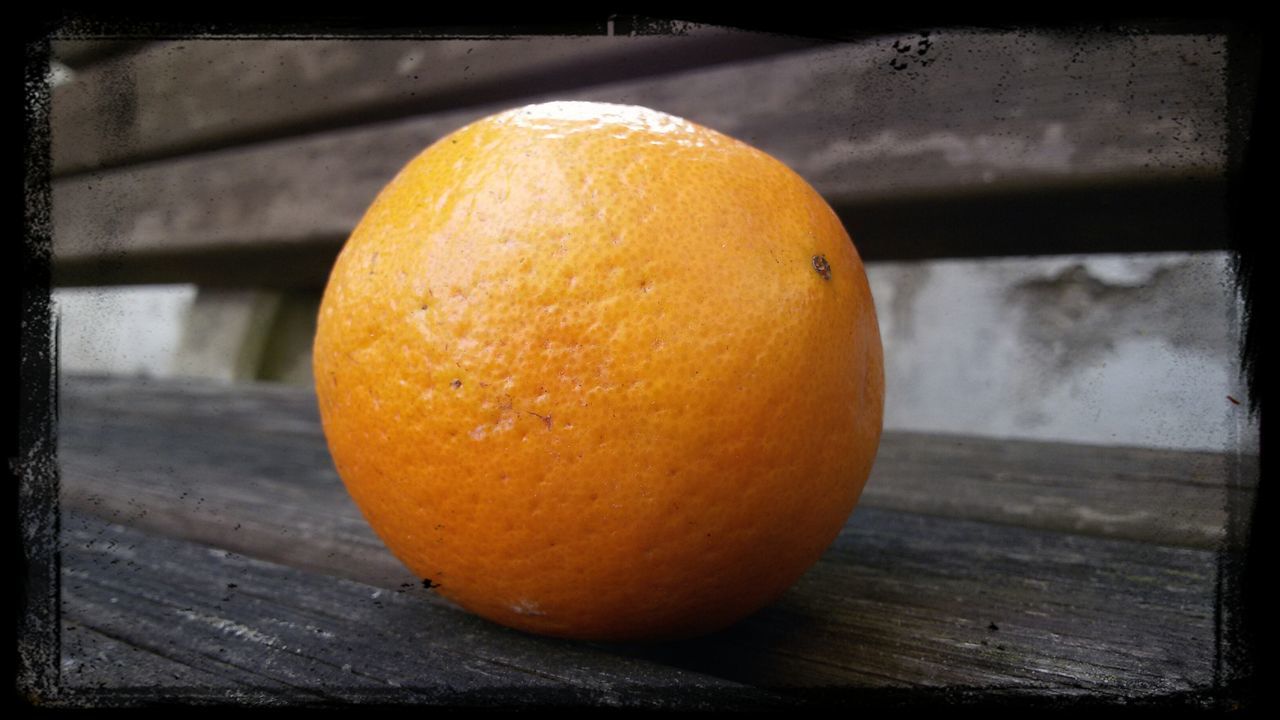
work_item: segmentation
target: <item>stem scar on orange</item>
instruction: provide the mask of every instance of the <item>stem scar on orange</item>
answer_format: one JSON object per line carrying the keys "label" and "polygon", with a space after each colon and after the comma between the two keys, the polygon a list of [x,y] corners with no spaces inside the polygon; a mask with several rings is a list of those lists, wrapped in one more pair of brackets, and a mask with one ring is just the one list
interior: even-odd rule
{"label": "stem scar on orange", "polygon": [[604,640],[651,640],[693,636],[723,628],[775,600],[819,558],[849,518],[871,469],[881,433],[884,383],[881,340],[862,261],[840,221],[816,191],[784,164],[742,142],[676,117],[641,107],[556,101],[524,107],[479,120],[443,138],[412,160],[377,197],[339,255],[323,297],[314,347],[314,373],[323,426],[336,468],[368,522],[400,560],[460,606],[498,623],[547,635]]}

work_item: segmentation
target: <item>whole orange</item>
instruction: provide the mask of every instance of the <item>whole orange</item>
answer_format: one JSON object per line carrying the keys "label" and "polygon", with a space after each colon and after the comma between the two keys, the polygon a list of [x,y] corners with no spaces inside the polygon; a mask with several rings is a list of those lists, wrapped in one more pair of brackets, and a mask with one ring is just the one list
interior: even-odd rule
{"label": "whole orange", "polygon": [[338,471],[371,526],[409,568],[463,608],[500,623],[547,635],[608,640],[665,639],[722,629],[777,598],[813,564],[842,529],[870,472],[882,428],[883,380],[882,350],[873,302],[860,258],[835,213],[809,185],[785,165],[746,144],[679,118],[640,107],[568,102],[534,105],[487,117],[442,138],[411,161],[378,196],[340,253],[323,297],[314,348],[314,374],[325,434]]}

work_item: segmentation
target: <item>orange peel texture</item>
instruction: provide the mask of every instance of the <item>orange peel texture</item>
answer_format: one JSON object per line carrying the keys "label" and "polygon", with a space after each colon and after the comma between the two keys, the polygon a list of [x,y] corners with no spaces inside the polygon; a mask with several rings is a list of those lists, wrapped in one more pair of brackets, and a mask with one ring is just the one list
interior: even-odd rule
{"label": "orange peel texture", "polygon": [[323,297],[314,347],[314,374],[324,430],[338,472],[371,526],[400,560],[460,606],[493,621],[539,634],[599,640],[653,640],[694,636],[722,629],[775,600],[819,558],[849,518],[871,469],[881,433],[884,388],[882,350],[873,301],[860,257],[837,216],[812,187],[781,162],[742,142],[688,121],[644,108],[593,103],[546,103],[489,116],[442,138],[411,161],[378,196],[340,253]]}

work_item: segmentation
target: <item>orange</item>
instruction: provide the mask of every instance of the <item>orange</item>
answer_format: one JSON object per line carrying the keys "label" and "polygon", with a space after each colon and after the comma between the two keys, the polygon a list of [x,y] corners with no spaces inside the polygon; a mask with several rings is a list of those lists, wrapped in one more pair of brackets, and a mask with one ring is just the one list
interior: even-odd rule
{"label": "orange", "polygon": [[869,475],[881,433],[883,396],[882,350],[872,298],[859,255],[834,212],[804,180],[777,160],[735,139],[676,117],[640,107],[566,102],[534,105],[487,117],[442,138],[411,161],[377,197],[339,255],[323,297],[314,347],[314,374],[323,424],[335,466],[364,516],[398,559],[461,607],[499,623],[544,635],[605,640],[653,640],[698,635],[725,627],[775,600],[815,562],[845,524]]}

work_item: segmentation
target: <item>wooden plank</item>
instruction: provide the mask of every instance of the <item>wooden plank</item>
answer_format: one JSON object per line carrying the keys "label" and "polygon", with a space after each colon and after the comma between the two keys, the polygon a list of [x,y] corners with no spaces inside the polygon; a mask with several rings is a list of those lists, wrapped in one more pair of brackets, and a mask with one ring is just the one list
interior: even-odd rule
{"label": "wooden plank", "polygon": [[[176,687],[185,699],[226,697],[226,687],[255,690],[288,699],[365,701],[390,698],[417,703],[479,705],[575,700],[582,703],[621,706],[695,706],[706,693],[731,694],[742,707],[775,701],[769,694],[706,675],[602,651],[587,645],[539,638],[503,628],[437,602],[413,578],[393,591],[262,562],[217,549],[155,536],[74,513],[64,517],[63,592],[66,620],[114,641],[83,643],[83,635],[64,634],[64,690],[146,690],[167,695]],[[138,658],[153,669],[183,667],[186,671],[144,676],[134,664]],[[652,691],[664,687],[683,691],[672,699]]]}
{"label": "wooden plank", "polygon": [[[146,41],[121,38],[77,38],[69,37],[56,37],[51,40],[51,52],[54,59],[77,71],[83,71],[98,63],[137,52],[147,45]],[[55,90],[55,97],[59,94]]]}
{"label": "wooden plank", "polygon": [[[559,99],[597,100],[647,105],[709,125],[761,147],[788,163],[841,208],[868,258],[1139,249],[1206,249],[1226,247],[1221,208],[1226,129],[1225,57],[1222,37],[1136,35],[1079,40],[1053,36],[951,33],[932,36],[928,53],[938,61],[926,67],[918,55],[900,70],[901,55],[888,38],[556,94]],[[488,105],[59,180],[53,186],[55,282],[84,282],[115,269],[128,282],[126,267],[155,258],[265,248],[317,246],[328,261],[379,190],[414,154],[449,131],[503,106]],[[159,269],[173,279],[191,271],[180,263]],[[1052,189],[1065,203],[1042,200]]]}
{"label": "wooden plank", "polygon": [[[238,533],[269,532],[271,545],[323,567],[328,549],[308,547],[306,537],[283,535],[282,528],[310,525],[309,517],[340,515],[344,540],[377,549],[382,545],[365,530],[331,466],[312,390],[262,385],[228,387],[210,383],[67,377],[60,395],[60,454],[65,502],[126,518],[148,510],[144,526],[169,533],[198,519],[201,541],[233,547],[239,542],[260,543]],[[887,432],[861,504],[867,506],[1211,550],[1223,540],[1228,499],[1247,508],[1257,476],[1257,458],[1234,459],[1224,454]],[[267,515],[252,510],[261,492],[278,497]],[[287,513],[288,523],[280,527],[276,513]],[[225,479],[228,464],[238,469]]]}
{"label": "wooden plank", "polygon": [[110,627],[113,623],[109,613],[99,613],[79,597],[84,584],[73,569],[64,569],[64,583],[71,588],[64,596],[61,644],[61,690],[74,696],[82,693],[127,688],[151,688],[155,692],[197,688],[208,691],[265,686],[277,694],[287,690],[287,686],[224,663],[210,663],[200,658],[180,658],[173,652],[152,643],[136,644],[126,635],[118,637],[109,634],[113,630],[99,630],[98,626]]}
{"label": "wooden plank", "polygon": [[[979,195],[909,197],[842,204],[835,208],[866,262],[1064,254],[1227,250],[1225,180],[1201,180],[1193,182],[1104,183],[1097,186],[996,192]],[[172,248],[56,257],[52,281],[59,286],[106,286],[138,284],[192,283],[213,288],[263,288],[312,291],[322,289],[346,237],[285,242],[213,246],[183,250],[178,243]]]}
{"label": "wooden plank", "polygon": [[[744,682],[822,687],[846,683],[925,686],[1024,687],[1047,693],[1079,691],[1137,696],[1207,688],[1213,681],[1213,552],[1168,548],[861,507],[824,559],[779,603],[736,627],[699,650],[662,649],[683,655],[682,667],[732,668],[721,675]],[[764,658],[745,649],[769,648]]]}
{"label": "wooden plank", "polygon": [[[895,461],[924,488],[915,495],[949,497],[937,516],[887,509],[867,499],[830,552],[781,603],[716,638],[659,649],[618,646],[614,651],[754,685],[880,687],[960,685],[1130,695],[1201,690],[1213,677],[1213,603],[1216,554],[1206,548],[1164,546],[957,518],[976,507],[1001,508],[1023,474],[1031,486],[1082,481],[1107,462],[1097,448],[1076,448],[1077,456],[1053,453],[1051,443],[1014,444],[1002,452],[985,441],[941,442],[936,436],[916,437],[878,464],[872,488]],[[174,384],[115,381],[84,383],[92,392],[62,394],[60,449],[65,508],[389,589],[411,581],[360,518],[329,465],[309,393],[279,386],[236,391],[200,383],[184,394]],[[1164,485],[1212,486],[1213,478],[1178,474],[1190,454],[1121,449],[1116,460],[1142,466],[1152,495]],[[996,471],[985,490],[962,479],[983,455]],[[1121,472],[1092,485],[1087,495],[1127,482]],[[911,490],[887,504],[921,507]],[[239,434],[218,434],[218,428],[239,428]]]}
{"label": "wooden plank", "polygon": [[1234,457],[1224,453],[1125,447],[1097,447],[1047,442],[901,432],[889,432],[882,443],[863,501],[873,506],[1161,544],[1214,549],[1225,539],[1229,503],[1249,508],[1258,477],[1258,456]]}
{"label": "wooden plank", "polygon": [[[1049,693],[1115,694],[1127,697],[1202,690],[1213,681],[1215,552],[1204,548],[1167,546],[888,509],[869,502],[861,507],[825,558],[778,604],[713,638],[661,647],[605,646],[610,653],[675,666],[756,687],[1002,687]],[[281,386],[232,389],[211,385],[70,379],[62,394],[60,453],[65,509],[391,590],[415,582],[365,526],[329,464],[309,393]],[[911,442],[886,452],[873,486],[895,462],[920,485],[935,481],[919,495],[951,495],[949,512],[968,513],[959,497],[981,506],[981,492],[996,491],[987,506],[1000,508],[1023,473],[1031,486],[1081,481],[1109,465],[1097,448],[1077,448],[1077,455],[1053,452],[1051,443],[1004,444],[975,440],[947,443],[934,436],[914,436]],[[1213,486],[1214,478],[1180,474],[1190,454],[1123,449],[1114,458],[1143,468],[1153,494],[1163,485]],[[986,490],[963,483],[976,457],[1001,470]],[[1128,482],[1121,473],[1103,478],[1090,491]],[[961,476],[953,484],[943,471]]]}
{"label": "wooden plank", "polygon": [[[399,40],[194,38],[155,43],[145,50],[94,66],[54,92],[52,107],[52,152],[54,173],[58,175],[202,149],[480,103],[512,102],[523,96],[554,93],[592,85],[811,47],[818,41],[690,25],[683,33],[664,36],[527,36],[504,39],[403,39]],[[73,44],[62,51],[83,49]]]}
{"label": "wooden plank", "polygon": [[[172,642],[177,651],[209,656],[226,640],[219,635],[232,627],[237,640],[271,637],[293,653],[267,677],[307,688],[306,679],[320,678],[325,696],[342,695],[318,674],[287,666],[326,660],[331,666],[358,657],[371,678],[434,678],[448,663],[406,671],[402,664],[422,661],[427,635],[459,654],[558,678],[571,668],[590,673],[592,664],[552,651],[583,650],[766,689],[825,688],[1015,688],[1044,695],[1077,694],[1147,697],[1206,689],[1213,683],[1215,555],[1210,551],[1155,546],[862,507],[822,561],[777,603],[726,631],[705,638],[656,646],[548,642],[508,631],[450,609],[405,574],[373,587],[237,557],[226,551],[203,549],[70,515],[64,591],[74,598],[75,620],[139,642]],[[319,649],[334,643],[284,636],[289,629],[317,627],[349,644],[352,633],[369,641],[323,657]],[[343,550],[330,562],[333,574],[364,572],[365,557]],[[162,618],[180,611],[197,626],[166,631]],[[250,652],[229,650],[243,672],[257,668]],[[280,498],[262,497],[259,506],[280,508]],[[401,655],[399,637],[419,641]],[[378,603],[406,602],[386,611]]]}

